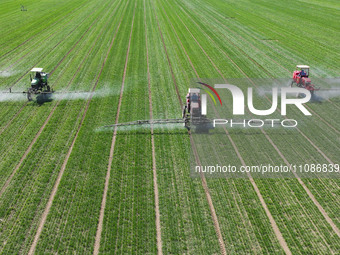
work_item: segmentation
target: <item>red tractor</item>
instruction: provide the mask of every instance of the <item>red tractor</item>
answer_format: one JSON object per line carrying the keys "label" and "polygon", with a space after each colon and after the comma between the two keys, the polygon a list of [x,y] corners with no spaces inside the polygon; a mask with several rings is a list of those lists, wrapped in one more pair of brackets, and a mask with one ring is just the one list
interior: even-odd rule
{"label": "red tractor", "polygon": [[313,96],[315,91],[319,90],[319,88],[316,88],[314,84],[311,83],[311,79],[309,77],[309,69],[310,67],[306,65],[298,65],[297,64],[296,69],[293,73],[293,79],[291,83],[291,88],[294,84],[295,85],[299,87],[304,88],[310,91],[311,95],[312,96]]}

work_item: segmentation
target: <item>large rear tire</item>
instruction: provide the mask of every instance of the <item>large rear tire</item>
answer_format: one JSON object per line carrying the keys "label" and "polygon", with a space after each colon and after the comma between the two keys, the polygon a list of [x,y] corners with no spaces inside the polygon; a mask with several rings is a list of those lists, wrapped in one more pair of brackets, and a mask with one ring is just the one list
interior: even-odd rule
{"label": "large rear tire", "polygon": [[183,108],[182,115],[183,120],[186,116],[186,108],[188,107],[184,106]]}
{"label": "large rear tire", "polygon": [[32,95],[30,91],[27,92],[27,97],[28,101],[32,101]]}

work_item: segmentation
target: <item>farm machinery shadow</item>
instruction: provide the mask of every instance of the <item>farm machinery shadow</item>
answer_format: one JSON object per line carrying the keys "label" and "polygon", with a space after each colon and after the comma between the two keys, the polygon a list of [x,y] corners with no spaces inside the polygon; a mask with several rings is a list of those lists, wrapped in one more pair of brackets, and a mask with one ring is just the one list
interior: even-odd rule
{"label": "farm machinery shadow", "polygon": [[35,103],[39,105],[39,106],[44,104],[45,103],[52,102],[53,100],[53,95],[51,94],[39,94],[36,96],[36,100]]}

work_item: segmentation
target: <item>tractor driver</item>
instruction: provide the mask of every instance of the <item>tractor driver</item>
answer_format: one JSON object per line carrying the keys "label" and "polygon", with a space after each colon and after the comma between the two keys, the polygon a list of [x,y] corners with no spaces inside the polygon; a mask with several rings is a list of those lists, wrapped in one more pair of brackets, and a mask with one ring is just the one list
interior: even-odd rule
{"label": "tractor driver", "polygon": [[190,113],[191,107],[190,96],[189,92],[186,97],[186,107],[188,111],[188,113]]}
{"label": "tractor driver", "polygon": [[36,72],[36,78],[39,79],[41,78],[41,76],[40,72]]}
{"label": "tractor driver", "polygon": [[306,76],[306,74],[303,68],[300,73],[300,77],[302,77]]}

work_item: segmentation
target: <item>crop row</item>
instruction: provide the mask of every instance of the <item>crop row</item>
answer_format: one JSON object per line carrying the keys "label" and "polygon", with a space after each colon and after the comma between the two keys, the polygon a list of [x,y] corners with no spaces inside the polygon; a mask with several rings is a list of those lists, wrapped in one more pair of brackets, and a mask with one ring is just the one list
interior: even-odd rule
{"label": "crop row", "polygon": [[[234,140],[239,147],[243,144],[240,142],[246,141],[249,148],[249,144],[253,144],[262,148],[266,148],[267,151],[268,149],[268,154],[270,155],[274,155],[277,153],[275,152],[270,152],[270,150],[274,150],[270,144],[264,145],[256,145],[263,143],[263,138],[264,138],[261,134],[260,138],[261,137],[260,141],[257,141],[257,136],[255,135],[256,136],[247,135],[246,138],[250,137],[248,138],[250,139],[246,139],[242,136],[236,135],[236,138],[234,135],[233,138]],[[200,50],[197,45],[196,50],[192,50],[193,54],[190,54],[192,48],[196,48],[195,47],[192,43],[186,43],[187,40],[188,42],[188,37],[184,37],[180,38],[183,40],[183,44],[186,48],[187,46],[187,51],[188,51],[193,63],[200,63],[201,67],[205,65],[203,64],[209,60],[204,61],[202,58],[197,58],[200,60],[196,60],[197,53]],[[258,161],[254,161],[257,159],[261,158],[261,157],[266,161],[262,154],[253,149],[254,150],[241,150],[245,152],[248,157],[242,157],[246,159],[246,163],[250,165],[254,164]],[[266,198],[268,203],[269,199],[267,199],[267,194],[270,193],[268,187],[272,187],[272,186],[269,180],[266,185],[261,187],[261,193],[264,193],[265,200]],[[180,20],[177,15],[174,14],[173,17],[177,17],[173,19],[172,18],[172,22],[178,26],[178,31],[182,31],[182,30],[186,29],[181,23],[180,25]],[[327,227],[327,223],[318,221],[320,224],[319,228],[322,229],[328,228],[329,229],[324,231],[327,233],[328,231],[332,232],[332,231],[328,225]],[[212,73],[205,72],[206,68],[202,71],[202,77],[211,77]],[[205,40],[204,39],[204,38],[199,37],[199,33],[196,33],[196,35],[199,39],[198,40],[202,45]],[[331,239],[325,241],[325,246],[329,246],[331,242]],[[250,151],[251,153],[256,156],[253,158],[247,155]],[[298,197],[294,198],[292,196],[289,200],[298,201]],[[313,215],[315,219],[314,212],[317,216],[318,214],[316,208],[314,208],[314,210]],[[190,31],[194,30],[196,28],[192,25],[190,25]],[[301,206],[300,210],[301,214],[305,209]],[[299,187],[300,191],[296,190],[298,195],[301,191],[302,187]],[[313,221],[309,223],[312,227],[315,223]],[[263,183],[262,182],[266,183],[266,181],[259,181],[261,180],[255,182],[259,183]],[[281,181],[284,189],[285,181]],[[174,45],[174,41],[177,39],[175,37],[171,44]],[[205,46],[207,47],[204,47],[208,52],[209,46]],[[301,227],[305,225],[305,223],[302,224],[298,226]],[[278,159],[273,158],[275,159],[269,158],[273,161]],[[216,62],[218,63],[219,58],[215,57],[217,58]],[[290,244],[294,243],[294,241],[291,241]],[[288,236],[290,232],[286,232]],[[334,247],[330,247],[330,249],[334,249]],[[295,224],[293,227],[298,225],[299,224]],[[278,205],[277,201],[276,203],[276,207]],[[320,215],[322,220],[322,216],[319,214],[318,218]],[[294,137],[295,139],[300,137],[298,136],[299,137]],[[180,34],[179,37],[181,37]],[[234,60],[237,61],[237,59]],[[178,13],[180,12],[175,12]],[[279,149],[281,148],[280,146]]]}
{"label": "crop row", "polygon": [[[42,213],[45,207],[55,181],[74,135],[84,110],[84,100],[72,100],[70,101],[61,101],[55,111],[30,153],[5,191],[2,197],[2,203],[6,203],[6,206],[2,206],[3,210],[1,215],[4,234],[2,236],[6,241],[6,245],[2,251],[10,251],[16,248],[20,247],[26,251],[29,249]],[[88,90],[94,86],[95,80],[93,75],[89,70],[100,68],[102,61],[102,56],[107,52],[107,47],[104,40],[101,44],[96,44],[96,48],[91,53],[86,60],[87,62],[74,80],[73,87],[79,89],[79,81],[85,82],[82,86],[83,90]],[[74,72],[78,72],[78,66],[83,63],[80,62],[96,41],[95,40],[106,27],[112,25],[107,19],[114,6],[106,9],[102,14],[101,26],[98,26],[97,33],[93,33],[87,40],[88,46],[78,51],[80,57],[73,62],[69,71],[64,73],[64,80],[71,79]],[[105,37],[110,39],[110,34]],[[29,238],[23,238],[23,236],[29,236]],[[85,54],[81,54],[83,49]]]}
{"label": "crop row", "polygon": [[[1,146],[2,156],[2,163],[1,167],[6,171],[10,171],[13,165],[18,163],[21,157],[37,133],[42,124],[57,102],[53,102],[52,104],[44,104],[37,108],[37,103],[33,103],[28,105],[7,128],[2,134],[1,138],[2,140]],[[60,65],[61,71],[58,75],[58,79],[56,79],[55,84],[51,80],[51,85],[57,89],[64,87],[67,85],[72,76],[67,75],[67,71],[70,63],[69,59],[64,65]],[[69,57],[76,57],[76,61],[80,61],[82,54],[78,55],[74,54]],[[6,175],[3,175],[2,181],[7,180]],[[86,47],[81,50],[86,54]]]}
{"label": "crop row", "polygon": [[[138,70],[130,67],[130,58],[132,59],[131,63],[138,63],[138,52],[133,52],[137,55],[126,55],[129,43],[130,33],[132,26],[133,15],[135,2],[123,3],[120,10],[122,20],[116,37],[108,54],[107,61],[102,71],[98,85],[98,89],[105,88],[112,88],[116,93],[103,98],[93,98],[66,168],[40,239],[36,251],[45,252],[52,251],[65,252],[69,249],[84,253],[91,253],[94,246],[105,179],[109,157],[110,146],[112,139],[113,132],[95,132],[97,127],[114,122],[122,84],[122,79],[125,70],[128,74]],[[153,212],[150,216],[149,210],[153,211],[153,207],[146,206],[147,199],[137,199],[129,194],[125,200],[133,199],[134,203],[128,203],[121,199],[119,205],[115,203],[115,213],[118,213],[118,207],[122,208],[121,213],[127,212],[122,219],[123,223],[128,224],[137,214],[130,213],[134,210],[145,209],[140,211],[140,217],[144,218],[147,223],[152,222],[151,226],[154,232],[149,231],[155,242],[155,234],[154,222],[146,217],[153,217]],[[142,161],[137,159],[135,155],[141,157],[150,153],[150,140],[140,143],[120,156],[119,165],[114,158],[111,176],[117,175],[121,172],[125,181],[128,177],[127,170],[119,167],[120,163],[125,166],[133,156],[136,165],[143,169],[144,164],[150,165],[150,159]],[[112,217],[110,198],[119,188],[109,189],[103,229],[103,235],[107,231],[106,226],[117,222],[107,222],[106,217]],[[114,239],[105,239],[107,243],[119,242],[118,249],[128,249],[129,238],[124,239],[119,236]],[[126,93],[131,93],[132,98],[141,91],[136,88],[134,93],[130,84],[132,78],[125,81],[126,89],[123,94],[123,100]],[[139,192],[133,192],[136,197],[144,195],[144,191],[139,188]],[[122,186],[128,188],[130,183],[123,181]],[[152,191],[152,181],[150,186],[146,186],[146,191]],[[132,246],[142,251],[144,245]],[[140,172],[146,179],[150,179],[151,173],[147,176]],[[121,145],[117,144],[114,151],[119,150]],[[75,188],[71,195],[66,191]],[[50,235],[60,228],[57,235]],[[134,26],[134,31],[138,34],[138,30]],[[123,68],[127,62],[127,71]],[[55,243],[61,244],[56,248]],[[112,36],[113,32],[107,34]],[[126,230],[131,229],[130,225]],[[124,242],[125,246],[119,243]],[[115,245],[109,248],[114,249]],[[84,177],[79,179],[79,175]],[[84,154],[85,149],[88,153]],[[124,107],[124,101],[121,106]]]}
{"label": "crop row", "polygon": [[[35,251],[39,253],[70,253],[89,254],[93,252],[98,228],[102,228],[99,251],[103,253],[157,253],[157,240],[154,184],[158,187],[162,249],[164,253],[214,254],[220,251],[216,222],[207,199],[207,191],[211,197],[225,248],[229,253],[284,253],[285,241],[292,253],[336,253],[340,246],[338,237],[298,180],[294,179],[256,179],[253,183],[247,179],[207,179],[207,190],[199,178],[190,178],[191,149],[188,132],[179,125],[154,126],[155,163],[153,160],[150,127],[118,128],[117,135],[111,130],[104,131],[97,127],[114,123],[149,118],[149,101],[147,56],[148,52],[153,118],[180,118],[182,101],[193,79],[206,78],[238,78],[287,76],[290,69],[294,68],[292,61],[312,61],[323,68],[320,59],[338,48],[324,35],[336,28],[334,23],[316,37],[309,36],[309,32],[324,26],[333,14],[333,10],[322,8],[322,13],[300,18],[302,24],[313,21],[311,26],[296,37],[312,51],[307,57],[297,49],[298,43],[285,40],[293,34],[282,21],[293,15],[295,8],[288,8],[280,19],[282,4],[257,3],[267,22],[276,23],[273,28],[268,27],[253,10],[256,3],[237,2],[228,4],[213,0],[207,2],[198,0],[172,2],[164,0],[155,2],[131,0],[127,1],[103,1],[103,5],[93,1],[83,4],[82,0],[61,4],[47,16],[26,24],[13,35],[7,34],[4,40],[15,39],[10,45],[3,48],[0,55],[14,49],[11,53],[0,59],[1,66],[7,68],[14,64],[16,73],[9,77],[2,77],[0,87],[5,88],[10,84],[19,91],[27,87],[28,75],[21,76],[34,65],[40,65],[48,71],[55,70],[50,80],[56,90],[94,90],[94,96],[85,95],[76,100],[56,100],[39,106],[35,103],[13,102],[0,103],[0,176],[1,197],[0,208],[0,253]],[[304,120],[300,128],[305,136],[296,130],[248,130],[232,129],[198,137],[195,143],[201,162],[256,165],[269,162],[273,165],[314,163],[337,162],[339,149],[338,140],[339,120],[330,117],[338,112],[332,106],[338,103],[332,101],[308,106],[315,112],[313,119],[307,119],[290,107],[288,117]],[[337,205],[338,181],[330,179],[312,180],[302,179],[338,228]],[[263,110],[270,106],[270,100],[257,97],[254,104]],[[38,9],[31,12],[32,20],[49,4],[37,5],[31,1],[26,3]],[[327,60],[330,72],[335,73],[336,60],[334,55]],[[231,108],[215,108],[221,116],[231,116]],[[98,226],[102,202],[106,203],[103,224]],[[9,17],[21,18],[14,15],[14,5],[6,2]],[[272,217],[284,239],[279,241],[277,231],[268,216]],[[153,162],[156,166],[157,182],[153,182]],[[107,198],[102,200],[106,181],[108,181]],[[223,95],[222,102],[231,102],[231,96]],[[248,80],[241,87],[258,85]],[[279,43],[261,40],[270,38],[279,39]],[[110,178],[106,180],[108,168],[111,161]],[[272,117],[283,118],[277,111]],[[49,19],[42,27],[35,26]],[[329,42],[326,46],[316,41]],[[261,25],[255,28],[251,21]],[[1,27],[1,33],[6,31],[7,27]],[[17,35],[26,32],[22,39]],[[110,147],[114,149],[110,159]],[[62,20],[56,27],[52,25]]]}
{"label": "crop row", "polygon": [[[338,142],[332,138],[337,135],[335,131],[338,129],[339,125],[338,119],[332,117],[337,114],[337,110],[326,101],[321,104],[314,104],[308,105],[316,111],[318,115],[322,116],[321,119],[316,116],[314,117],[312,126],[318,126],[318,128],[310,128],[310,126],[304,125],[300,127],[310,139],[315,140],[316,144],[322,151],[326,152],[327,156],[336,161],[339,148]],[[287,152],[285,154],[290,163],[321,163],[319,162],[330,163],[325,161],[316,149],[299,150],[294,148],[290,149],[292,144],[296,143],[296,138],[295,136],[288,141],[274,135],[275,132],[268,131],[273,134],[272,139],[282,141],[280,142],[286,144],[279,150]],[[321,198],[322,198],[322,194],[328,198],[326,199],[318,199],[328,210],[330,214],[334,215],[334,205],[330,204],[329,201],[334,201],[334,187],[338,186],[333,180],[327,180],[328,185],[322,184],[325,180],[320,180],[322,189],[313,193]],[[309,142],[301,140],[299,143],[303,147],[310,148]],[[327,129],[330,130],[326,132],[319,132]],[[313,158],[315,160],[310,162],[309,158]],[[311,121],[305,118],[304,122]],[[327,186],[329,186],[330,190],[325,192],[327,190]],[[272,68],[275,70],[280,70],[275,67]],[[319,182],[314,180],[313,183],[317,183]],[[238,33],[236,37],[240,37]],[[242,43],[242,41],[238,41],[238,43]],[[299,116],[299,120],[303,118]],[[327,122],[329,126],[324,124]],[[287,157],[287,153],[291,154]],[[310,156],[306,156],[306,154],[310,154]],[[338,223],[337,219],[333,218]],[[282,58],[286,56],[283,54]],[[257,48],[259,43],[256,44]],[[256,60],[260,59],[259,56]],[[253,51],[247,51],[251,53]]]}

